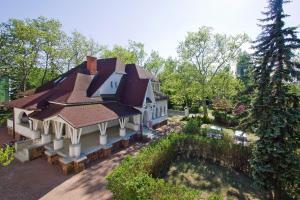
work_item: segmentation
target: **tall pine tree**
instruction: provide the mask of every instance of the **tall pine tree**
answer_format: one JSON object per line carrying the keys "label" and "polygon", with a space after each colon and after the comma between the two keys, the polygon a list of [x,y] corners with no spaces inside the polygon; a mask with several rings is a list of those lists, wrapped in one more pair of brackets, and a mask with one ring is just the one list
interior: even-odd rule
{"label": "tall pine tree", "polygon": [[294,51],[300,47],[300,40],[296,37],[297,32],[295,27],[285,27],[284,19],[289,16],[284,13],[283,5],[290,1],[282,0],[268,0],[267,12],[263,12],[265,19],[260,20],[262,29],[262,33],[258,37],[255,43],[254,64],[253,76],[254,76],[255,95],[251,114],[251,118],[256,127],[255,132],[260,138],[255,145],[251,162],[253,177],[257,186],[271,192],[272,199],[296,199],[299,191],[299,178],[300,174],[299,155],[297,155],[297,149],[299,149],[299,125],[300,119],[299,96],[290,92],[288,86],[294,81],[299,70],[300,64],[293,61]]}

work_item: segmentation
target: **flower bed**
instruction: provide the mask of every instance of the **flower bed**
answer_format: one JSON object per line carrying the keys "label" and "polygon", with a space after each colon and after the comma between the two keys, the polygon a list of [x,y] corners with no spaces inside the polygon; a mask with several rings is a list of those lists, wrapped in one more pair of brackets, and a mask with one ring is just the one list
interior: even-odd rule
{"label": "flower bed", "polygon": [[200,196],[200,191],[180,185],[174,185],[166,182],[160,178],[164,176],[173,160],[179,156],[190,158],[210,160],[224,166],[247,172],[249,171],[249,164],[247,161],[250,156],[250,149],[233,144],[229,144],[223,141],[206,138],[201,136],[178,134],[174,134],[153,143],[149,146],[141,150],[139,154],[135,157],[128,157],[116,168],[112,172],[107,178],[108,180],[108,187],[113,193],[115,199],[122,199],[126,200],[143,199],[194,199]]}

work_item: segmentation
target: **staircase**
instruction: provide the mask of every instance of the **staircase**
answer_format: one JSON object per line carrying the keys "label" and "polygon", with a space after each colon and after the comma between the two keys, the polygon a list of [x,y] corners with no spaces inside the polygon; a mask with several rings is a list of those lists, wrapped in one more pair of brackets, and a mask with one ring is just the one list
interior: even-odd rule
{"label": "staircase", "polygon": [[18,160],[22,162],[25,162],[30,160],[29,149],[32,146],[36,145],[40,143],[40,139],[33,139],[35,140],[30,140],[20,141],[16,142],[15,145],[16,152],[14,153],[14,157]]}

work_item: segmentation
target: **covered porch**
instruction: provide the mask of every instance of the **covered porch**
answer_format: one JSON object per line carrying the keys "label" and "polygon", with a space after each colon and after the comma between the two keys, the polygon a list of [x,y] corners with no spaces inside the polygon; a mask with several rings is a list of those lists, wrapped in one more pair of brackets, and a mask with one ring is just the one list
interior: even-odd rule
{"label": "covered porch", "polygon": [[[28,115],[31,126],[31,130],[39,135],[38,143],[31,148],[38,149],[36,155],[39,156],[44,153],[48,158],[48,162],[52,164],[59,164],[65,172],[72,166],[84,165],[85,162],[90,160],[91,156],[106,157],[118,146],[127,147],[130,139],[135,135],[140,132],[141,122],[141,113],[132,107],[118,104],[119,103],[109,103],[105,104],[98,104],[74,106],[69,106],[51,105],[46,109],[42,111],[36,111]],[[27,151],[26,154],[29,160],[36,157]]]}
{"label": "covered porch", "polygon": [[119,127],[110,127],[112,128],[107,128],[106,132],[107,136],[107,140],[106,144],[101,144],[100,141],[99,135],[99,131],[97,131],[82,135],[80,139],[81,148],[81,152],[79,156],[74,157],[70,156],[70,148],[68,148],[72,145],[72,141],[68,138],[63,138],[63,147],[59,149],[55,149],[54,141],[50,142],[50,143],[45,145],[45,149],[46,149],[53,154],[56,154],[60,156],[69,160],[76,160],[89,155],[90,154],[100,150],[103,149],[111,148],[116,143],[123,140],[129,140],[131,136],[135,135],[138,132],[129,128],[126,128],[126,135],[124,136],[120,136],[119,129]]}

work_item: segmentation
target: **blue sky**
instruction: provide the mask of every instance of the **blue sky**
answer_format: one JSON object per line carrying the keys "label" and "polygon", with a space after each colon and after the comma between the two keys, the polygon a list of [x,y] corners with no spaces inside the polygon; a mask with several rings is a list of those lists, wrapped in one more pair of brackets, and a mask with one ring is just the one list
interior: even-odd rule
{"label": "blue sky", "polygon": [[[195,31],[202,26],[210,26],[214,28],[216,32],[229,34],[246,33],[252,38],[256,37],[260,30],[257,26],[257,19],[262,17],[261,12],[266,5],[267,0],[109,0],[48,0],[0,0],[0,22],[4,22],[11,18],[16,18],[21,19],[42,16],[58,19],[63,24],[63,30],[69,33],[76,30],[104,45],[112,46],[116,44],[126,45],[129,39],[144,43],[147,51],[156,50],[164,57],[172,56],[176,56],[176,48],[179,42],[183,40],[188,31]],[[300,0],[293,0],[295,1],[285,6],[286,13],[292,15],[287,21],[288,25],[300,26]]]}

